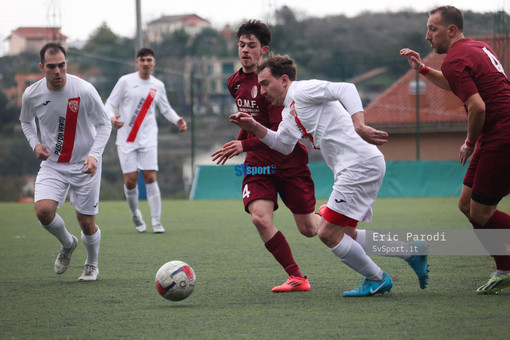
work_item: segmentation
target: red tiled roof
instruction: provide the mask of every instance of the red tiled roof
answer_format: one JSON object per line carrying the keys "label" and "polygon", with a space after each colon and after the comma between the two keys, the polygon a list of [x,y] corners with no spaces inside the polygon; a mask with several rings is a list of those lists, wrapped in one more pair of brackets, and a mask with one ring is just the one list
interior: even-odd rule
{"label": "red tiled roof", "polygon": [[174,15],[162,16],[162,17],[151,22],[150,24],[162,22],[168,22],[166,23],[177,22],[182,22],[186,23],[186,25],[190,26],[194,26],[198,24],[199,23],[204,22],[209,23],[209,21],[195,14],[185,14],[183,15]]}
{"label": "red tiled roof", "polygon": [[10,34],[16,34],[22,36],[27,39],[36,40],[53,39],[60,40],[68,38],[60,32],[61,27],[20,27],[15,30]]}
{"label": "red tiled roof", "polygon": [[[373,102],[365,109],[365,120],[367,124],[377,125],[378,124],[395,124],[416,123],[416,97],[410,95],[409,84],[416,81],[416,72],[411,69],[385,91]],[[466,113],[461,101],[450,92],[445,91],[432,84],[421,75],[418,79],[426,83],[426,94],[419,95],[421,103],[419,111],[420,122],[431,123],[462,122],[467,120]],[[506,71],[510,69],[510,57],[509,36],[498,37],[488,36],[479,36],[472,39],[484,41],[490,45],[499,57]],[[434,69],[440,69],[443,60],[446,55],[441,55],[431,52],[422,60],[425,64]],[[407,63],[407,60],[403,57],[403,62]]]}
{"label": "red tiled roof", "polygon": [[355,84],[377,76],[387,71],[387,67],[381,67],[374,69],[352,78],[347,82],[353,83]]}

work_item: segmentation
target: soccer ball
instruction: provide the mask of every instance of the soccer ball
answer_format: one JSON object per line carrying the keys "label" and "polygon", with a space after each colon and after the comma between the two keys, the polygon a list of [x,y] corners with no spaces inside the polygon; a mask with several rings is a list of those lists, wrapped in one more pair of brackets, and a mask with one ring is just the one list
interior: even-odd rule
{"label": "soccer ball", "polygon": [[196,276],[191,266],[181,261],[170,261],[161,266],[157,272],[155,278],[156,287],[161,296],[172,301],[179,301],[188,297],[193,291],[195,287]]}

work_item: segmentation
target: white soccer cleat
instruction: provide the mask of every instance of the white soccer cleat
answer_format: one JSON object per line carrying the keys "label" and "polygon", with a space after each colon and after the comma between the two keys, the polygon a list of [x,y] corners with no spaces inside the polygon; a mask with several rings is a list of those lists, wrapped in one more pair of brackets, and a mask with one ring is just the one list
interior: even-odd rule
{"label": "white soccer cleat", "polygon": [[54,269],[55,273],[59,274],[63,274],[68,268],[69,266],[72,254],[77,247],[78,243],[78,239],[73,235],[72,236],[73,242],[71,247],[69,248],[65,248],[62,246],[57,257],[54,265]]}
{"label": "white soccer cleat", "polygon": [[156,222],[152,224],[152,228],[154,233],[164,233],[165,231],[164,227],[163,227],[159,221]]}
{"label": "white soccer cleat", "polygon": [[84,265],[84,270],[82,274],[78,279],[78,281],[84,282],[89,281],[96,281],[99,274],[99,271],[97,266],[89,265]]}
{"label": "white soccer cleat", "polygon": [[144,221],[141,213],[140,210],[137,209],[136,213],[132,217],[132,219],[135,225],[135,229],[139,232],[141,233],[146,231],[146,225]]}
{"label": "white soccer cleat", "polygon": [[499,275],[495,271],[491,276],[488,282],[477,289],[476,293],[484,295],[487,294],[495,294],[506,288],[510,287],[510,273]]}

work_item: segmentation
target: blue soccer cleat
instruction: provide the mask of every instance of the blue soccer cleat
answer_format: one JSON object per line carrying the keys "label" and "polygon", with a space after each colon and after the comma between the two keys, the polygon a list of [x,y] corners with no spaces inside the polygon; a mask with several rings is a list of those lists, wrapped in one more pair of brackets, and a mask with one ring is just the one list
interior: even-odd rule
{"label": "blue soccer cleat", "polygon": [[383,276],[381,280],[378,281],[370,280],[366,278],[363,280],[362,284],[353,290],[344,292],[342,297],[358,297],[371,296],[377,294],[383,294],[390,291],[393,285],[391,277],[385,272],[383,272]]}
{"label": "blue soccer cleat", "polygon": [[409,259],[405,260],[415,272],[418,278],[419,284],[421,289],[425,289],[428,284],[429,274],[428,276],[429,268],[428,270],[429,265],[427,261],[427,255],[412,255]]}

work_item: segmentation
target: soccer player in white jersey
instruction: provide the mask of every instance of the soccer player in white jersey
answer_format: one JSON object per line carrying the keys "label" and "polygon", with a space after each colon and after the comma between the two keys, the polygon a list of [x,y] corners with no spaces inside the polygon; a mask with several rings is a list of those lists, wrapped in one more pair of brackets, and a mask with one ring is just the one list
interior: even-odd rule
{"label": "soccer player in white jersey", "polygon": [[[95,221],[95,216],[98,212],[101,176],[101,158],[111,131],[111,123],[98,93],[91,84],[75,76],[66,74],[67,67],[66,52],[62,46],[56,43],[47,43],[40,51],[40,67],[45,77],[26,89],[23,95],[20,121],[24,133],[37,158],[42,161],[35,185],[35,212],[42,226],[57,238],[62,245],[54,265],[54,271],[58,274],[64,273],[69,266],[72,254],[78,245],[78,239],[68,231],[62,218],[57,212],[57,208],[63,204],[69,191],[71,204],[75,206],[77,219],[81,228],[81,238],[86,251],[86,257],[84,269],[78,281],[95,281],[98,276],[98,256],[101,238],[101,232]],[[36,117],[39,127],[41,140],[39,140],[36,124]]]}
{"label": "soccer player in white jersey", "polygon": [[[369,296],[390,291],[393,285],[392,280],[365,252],[366,245],[356,230],[359,221],[368,222],[372,220],[372,207],[385,174],[385,161],[383,156],[375,145],[383,142],[387,134],[364,125],[363,110],[360,97],[352,83],[334,83],[320,80],[296,81],[296,68],[293,60],[287,56],[271,55],[258,67],[258,80],[261,86],[261,93],[274,105],[283,105],[282,120],[277,131],[270,130],[258,123],[250,116],[241,112],[231,116],[229,120],[244,129],[252,132],[270,147],[285,154],[289,153],[300,138],[307,137],[315,147],[320,149],[325,161],[334,173],[333,191],[326,206],[321,208],[322,219],[318,228],[319,238],[341,261],[365,277],[363,283],[353,290],[344,292],[344,297],[361,296]],[[427,274],[426,256],[418,257],[420,274],[410,262],[418,276]]]}
{"label": "soccer player in white jersey", "polygon": [[163,116],[178,127],[180,132],[185,132],[187,127],[185,120],[177,114],[168,101],[164,84],[151,74],[156,64],[154,51],[149,48],[143,48],[138,51],[136,62],[139,71],[122,76],[118,81],[106,102],[106,109],[117,132],[116,144],[120,163],[124,178],[124,191],[135,227],[138,232],[146,232],[146,226],[139,208],[139,193],[137,183],[139,170],[141,171],[147,192],[147,199],[151,214],[153,233],[163,233],[165,230],[161,223],[161,198],[159,186],[157,180],[158,163],[157,152],[157,143],[158,129],[156,119],[156,107]]}

